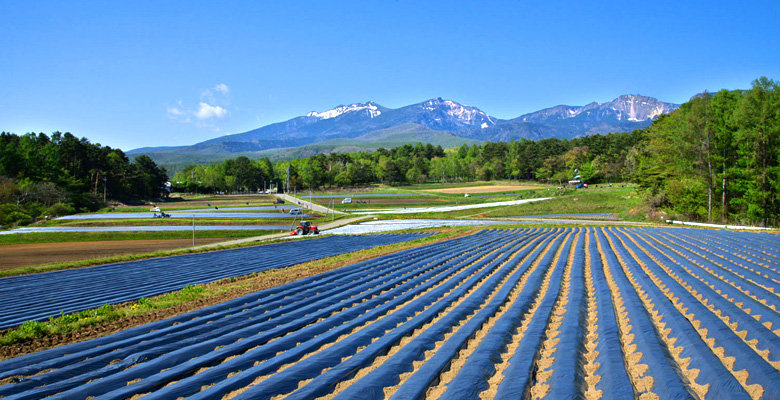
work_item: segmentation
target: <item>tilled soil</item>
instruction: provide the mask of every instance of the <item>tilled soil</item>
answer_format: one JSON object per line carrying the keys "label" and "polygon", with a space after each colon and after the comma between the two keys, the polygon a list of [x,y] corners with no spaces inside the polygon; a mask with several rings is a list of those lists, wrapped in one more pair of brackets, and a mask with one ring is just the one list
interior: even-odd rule
{"label": "tilled soil", "polygon": [[[52,243],[10,244],[0,246],[0,270],[4,270],[42,264],[56,262],[72,261],[114,256],[145,253],[191,247],[192,239],[165,239],[163,240],[137,240],[72,242]],[[231,240],[235,238],[204,238],[195,240],[196,245],[202,245]]]}

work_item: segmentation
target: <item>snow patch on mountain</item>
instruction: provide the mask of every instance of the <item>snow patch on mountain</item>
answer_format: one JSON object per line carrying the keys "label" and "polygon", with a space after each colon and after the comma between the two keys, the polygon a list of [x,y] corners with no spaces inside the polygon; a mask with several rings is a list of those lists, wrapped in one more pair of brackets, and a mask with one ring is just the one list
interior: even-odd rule
{"label": "snow patch on mountain", "polygon": [[492,117],[475,107],[460,104],[456,102],[448,100],[444,100],[437,98],[422,103],[421,106],[424,110],[431,111],[440,110],[444,112],[448,115],[467,125],[478,125],[484,128],[497,124]]}
{"label": "snow patch on mountain", "polygon": [[560,105],[521,116],[519,119],[524,122],[546,123],[552,120],[564,120],[578,117],[589,118],[593,115],[602,118],[609,116],[619,121],[640,122],[652,120],[661,114],[667,114],[677,108],[676,104],[665,103],[653,98],[639,95],[623,95],[611,101],[603,103],[593,102],[584,106],[572,106]]}
{"label": "snow patch on mountain", "polygon": [[639,95],[624,95],[606,104],[617,114],[618,120],[625,120],[635,122],[639,122],[653,119],[660,115],[669,113],[678,107],[668,103],[664,103],[652,98]]}
{"label": "snow patch on mountain", "polygon": [[313,117],[321,119],[331,119],[347,113],[356,112],[366,110],[369,116],[373,118],[380,115],[382,113],[374,103],[368,102],[370,103],[357,103],[346,106],[342,105],[330,110],[318,113],[313,111],[305,115],[308,117]]}

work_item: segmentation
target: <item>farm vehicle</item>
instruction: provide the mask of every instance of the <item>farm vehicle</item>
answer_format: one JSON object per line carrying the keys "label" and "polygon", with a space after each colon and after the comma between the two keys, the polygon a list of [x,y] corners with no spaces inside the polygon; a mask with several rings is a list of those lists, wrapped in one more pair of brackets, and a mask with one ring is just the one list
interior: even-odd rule
{"label": "farm vehicle", "polygon": [[317,226],[313,225],[308,221],[301,221],[299,225],[291,230],[290,235],[298,235],[319,234],[319,230]]}

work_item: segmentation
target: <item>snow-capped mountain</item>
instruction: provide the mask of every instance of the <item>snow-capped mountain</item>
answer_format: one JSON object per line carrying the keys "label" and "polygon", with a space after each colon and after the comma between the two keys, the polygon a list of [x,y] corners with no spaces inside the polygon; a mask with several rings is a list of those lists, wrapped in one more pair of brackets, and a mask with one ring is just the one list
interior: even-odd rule
{"label": "snow-capped mountain", "polygon": [[584,106],[555,106],[509,120],[497,119],[475,107],[437,98],[395,109],[386,108],[373,102],[342,105],[323,111],[313,111],[290,120],[265,126],[246,132],[223,136],[193,145],[173,148],[147,148],[132,150],[128,153],[226,154],[252,152],[270,149],[296,147],[332,140],[358,140],[364,142],[379,143],[384,146],[395,145],[399,140],[413,143],[433,137],[448,137],[444,143],[471,142],[475,140],[504,141],[523,138],[536,140],[551,137],[570,138],[592,134],[629,131],[647,126],[659,115],[673,111],[679,105],[661,102],[654,98],[637,95],[625,95],[605,103],[591,103]]}
{"label": "snow-capped mountain", "polygon": [[467,137],[483,140],[506,140],[523,137],[536,140],[547,137],[571,138],[595,134],[604,134],[612,132],[627,132],[650,125],[657,116],[669,113],[680,106],[676,104],[662,102],[654,98],[638,95],[623,95],[611,101],[603,103],[593,102],[584,106],[573,106],[561,105],[522,115],[514,119],[508,120],[496,127],[479,132],[470,132]]}
{"label": "snow-capped mountain", "polygon": [[381,115],[382,112],[376,104],[372,102],[366,103],[357,103],[346,106],[342,105],[330,110],[323,112],[319,112],[312,111],[305,115],[308,117],[313,117],[321,119],[328,119],[335,118],[344,114],[364,111],[371,118]]}
{"label": "snow-capped mountain", "polygon": [[624,95],[603,104],[593,102],[584,106],[572,106],[560,105],[520,116],[517,120],[534,123],[549,122],[553,120],[562,120],[575,118],[583,116],[592,116],[600,119],[609,118],[619,121],[628,121],[637,122],[651,120],[659,115],[668,113],[676,109],[678,105],[662,102],[654,98],[638,95]]}
{"label": "snow-capped mountain", "polygon": [[475,107],[460,104],[453,101],[436,98],[416,105],[424,110],[432,113],[434,121],[441,121],[444,119],[435,115],[439,112],[447,115],[451,123],[463,126],[477,126],[484,128],[495,125],[497,120]]}

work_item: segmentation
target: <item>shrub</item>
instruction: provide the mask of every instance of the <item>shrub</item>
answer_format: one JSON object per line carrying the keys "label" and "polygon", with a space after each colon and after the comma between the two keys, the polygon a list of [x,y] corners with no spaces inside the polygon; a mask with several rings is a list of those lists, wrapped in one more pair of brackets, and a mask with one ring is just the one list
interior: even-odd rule
{"label": "shrub", "polygon": [[75,209],[72,205],[65,203],[61,202],[57,202],[45,210],[44,214],[53,217],[73,214],[77,211]]}
{"label": "shrub", "polygon": [[30,337],[28,338],[43,336],[48,333],[48,327],[43,323],[36,321],[28,321],[21,325],[18,331],[24,337]]}

